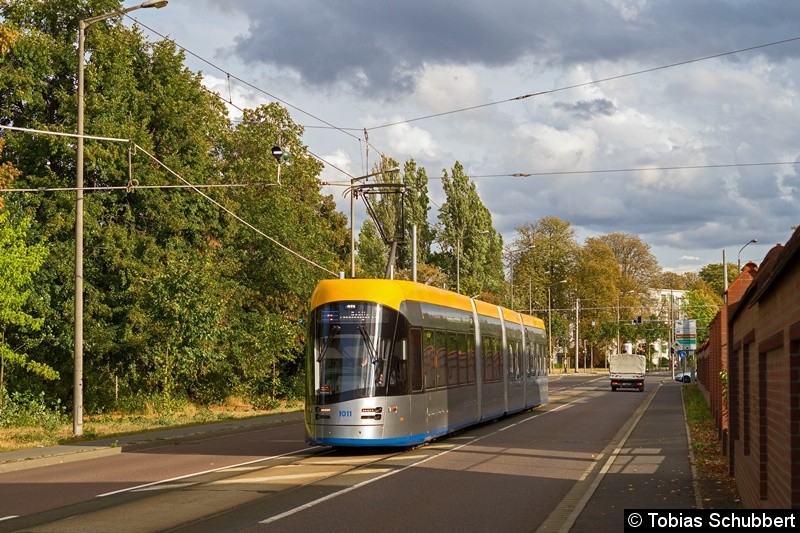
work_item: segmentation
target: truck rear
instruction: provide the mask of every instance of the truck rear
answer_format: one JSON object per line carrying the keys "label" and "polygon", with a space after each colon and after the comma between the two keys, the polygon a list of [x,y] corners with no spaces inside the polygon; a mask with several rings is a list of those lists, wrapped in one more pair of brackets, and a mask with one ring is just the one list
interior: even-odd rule
{"label": "truck rear", "polygon": [[644,390],[644,384],[646,369],[646,360],[644,356],[624,353],[622,354],[614,354],[609,357],[609,366],[611,386],[612,391],[616,391],[619,388],[624,387],[637,388],[640,392]]}

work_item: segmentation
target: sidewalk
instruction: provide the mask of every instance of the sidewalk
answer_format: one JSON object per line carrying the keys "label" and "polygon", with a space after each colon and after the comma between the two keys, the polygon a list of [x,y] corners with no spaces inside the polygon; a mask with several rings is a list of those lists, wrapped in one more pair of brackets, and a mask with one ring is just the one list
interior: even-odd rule
{"label": "sidewalk", "polygon": [[620,431],[617,447],[610,446],[605,450],[601,468],[575,487],[577,491],[582,491],[583,496],[564,525],[572,532],[596,532],[600,523],[606,532],[624,531],[623,509],[695,509],[703,507],[696,486],[696,476],[690,455],[689,443],[681,393],[681,384],[667,378],[649,379],[650,394],[630,423]]}
{"label": "sidewalk", "polygon": [[8,472],[105,456],[112,455],[156,444],[164,441],[177,440],[210,433],[216,435],[248,429],[302,420],[302,410],[286,413],[198,425],[119,436],[90,441],[20,450],[0,453],[0,474]]}

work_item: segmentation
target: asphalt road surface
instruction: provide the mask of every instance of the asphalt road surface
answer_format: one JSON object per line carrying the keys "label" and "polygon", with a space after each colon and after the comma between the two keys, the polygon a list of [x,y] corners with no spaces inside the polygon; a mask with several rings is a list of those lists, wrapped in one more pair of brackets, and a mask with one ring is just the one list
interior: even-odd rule
{"label": "asphalt road surface", "polygon": [[111,456],[0,474],[0,531],[224,531],[253,530],[299,532],[315,531],[533,531],[544,524],[556,530],[580,497],[572,489],[597,472],[638,410],[658,385],[650,378],[644,394],[633,391],[610,392],[607,375],[552,375],[549,403],[537,409],[485,424],[411,450],[370,449],[344,452],[322,447],[309,447],[304,443],[302,423],[298,421],[221,435],[196,436]]}

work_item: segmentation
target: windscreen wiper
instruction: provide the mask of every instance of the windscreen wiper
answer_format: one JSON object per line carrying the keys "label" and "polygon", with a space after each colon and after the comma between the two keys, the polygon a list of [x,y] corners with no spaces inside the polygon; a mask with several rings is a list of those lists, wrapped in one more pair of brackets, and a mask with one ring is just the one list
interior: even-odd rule
{"label": "windscreen wiper", "polygon": [[361,335],[367,347],[370,357],[370,362],[374,364],[378,362],[378,358],[367,329],[366,323],[362,322],[357,328]]}
{"label": "windscreen wiper", "polygon": [[324,339],[323,345],[320,351],[320,354],[316,362],[322,362],[325,356],[328,349],[332,344],[334,339],[339,336],[341,330],[341,326],[337,325],[332,325],[330,335]]}

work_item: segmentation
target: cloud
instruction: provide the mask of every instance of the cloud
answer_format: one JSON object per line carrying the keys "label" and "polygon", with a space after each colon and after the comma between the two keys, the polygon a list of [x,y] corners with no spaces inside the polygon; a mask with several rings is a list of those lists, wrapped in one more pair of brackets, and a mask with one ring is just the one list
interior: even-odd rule
{"label": "cloud", "polygon": [[610,116],[614,114],[617,109],[611,100],[598,98],[590,101],[583,101],[570,104],[561,102],[556,102],[553,108],[563,110],[579,120],[589,120],[598,115],[603,115]]}
{"label": "cloud", "polygon": [[[527,57],[543,65],[567,66],[605,60],[644,59],[658,63],[760,44],[765,26],[779,39],[796,35],[795,23],[800,17],[800,4],[792,0],[774,1],[767,7],[763,3],[717,0],[673,0],[669,2],[646,2],[642,0],[617,0],[589,2],[554,0],[527,2],[500,0],[493,2],[407,0],[403,2],[388,0],[333,2],[326,0],[305,0],[301,7],[292,2],[241,0],[234,2],[213,2],[217,9],[237,10],[246,14],[251,22],[236,38],[235,52],[249,63],[265,63],[298,71],[306,82],[315,85],[342,85],[365,94],[382,95],[404,93],[413,89],[416,73],[427,64],[469,64],[503,68]],[[798,56],[798,47],[786,46],[754,51],[774,59]],[[698,50],[697,43],[703,42],[705,50]],[[729,30],[735,21],[736,32]]]}
{"label": "cloud", "polygon": [[[746,0],[596,0],[560,0],[476,2],[471,0],[430,2],[377,0],[278,2],[271,0],[174,0],[169,8],[192,4],[188,13],[217,23],[206,27],[205,48],[220,42],[217,57],[238,62],[233,72],[335,125],[354,128],[346,132],[312,127],[317,122],[292,110],[296,122],[307,126],[304,142],[354,175],[367,173],[362,128],[369,128],[369,163],[376,160],[378,150],[402,163],[413,156],[428,172],[432,200],[444,201],[435,177],[459,160],[471,176],[558,172],[549,176],[476,178],[477,187],[499,230],[509,242],[518,226],[550,214],[572,222],[581,235],[620,231],[638,234],[674,266],[688,264],[688,256],[718,261],[719,250],[756,236],[764,244],[785,241],[800,209],[800,168],[795,164],[704,168],[715,165],[795,161],[800,140],[800,40],[631,76],[625,74],[799,36],[800,3],[795,0],[752,1]],[[376,126],[493,102],[503,102],[389,127]],[[251,104],[267,102],[267,96],[234,91],[233,98]],[[214,87],[227,90],[224,73],[215,73]],[[348,179],[326,167],[325,180]],[[511,102],[506,99],[531,92],[537,96]],[[751,246],[753,255],[768,249]]]}

